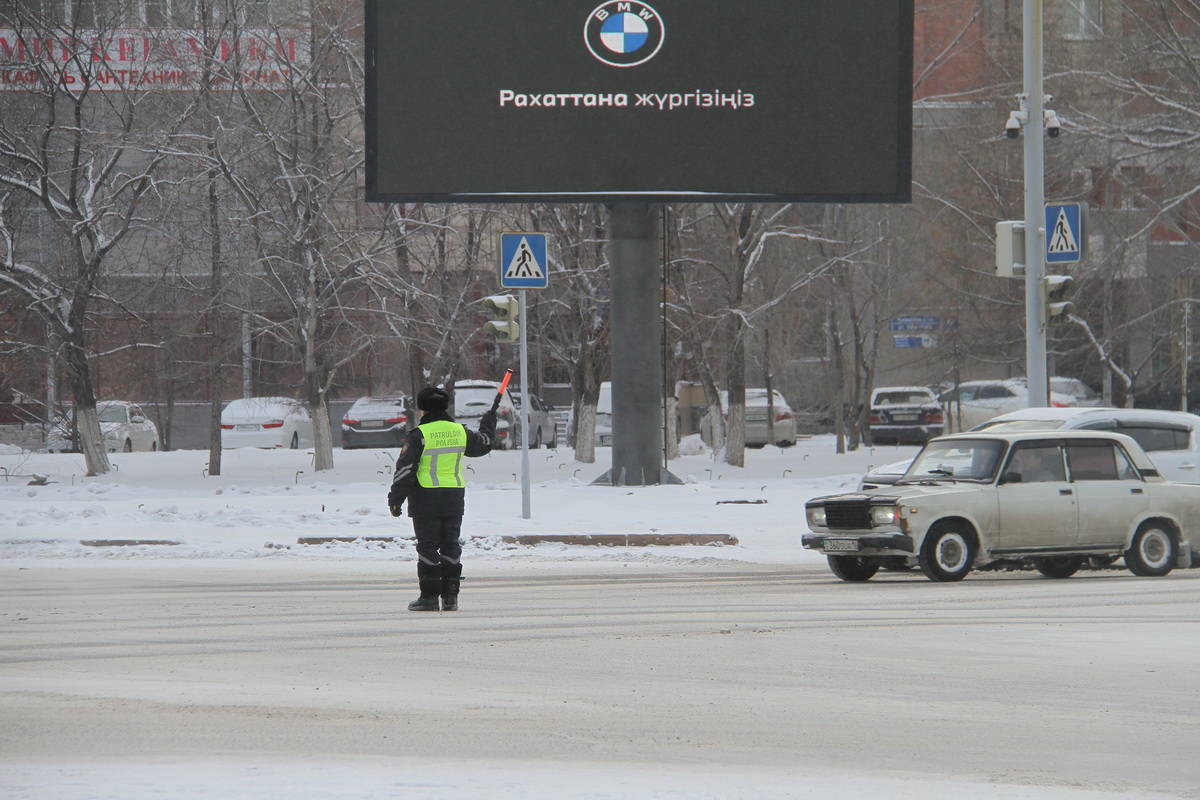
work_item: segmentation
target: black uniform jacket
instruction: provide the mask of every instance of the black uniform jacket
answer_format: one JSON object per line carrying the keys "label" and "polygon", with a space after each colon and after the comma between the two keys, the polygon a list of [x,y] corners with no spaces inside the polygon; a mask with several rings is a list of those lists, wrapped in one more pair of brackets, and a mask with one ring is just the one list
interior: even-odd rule
{"label": "black uniform jacket", "polygon": [[[398,506],[407,501],[409,517],[438,516],[463,516],[465,508],[465,489],[444,487],[434,488],[420,487],[417,478],[417,469],[424,447],[424,438],[419,428],[414,428],[408,435],[396,465],[393,480],[388,497],[389,506]],[[495,436],[496,417],[494,413],[489,411],[481,418],[478,433],[466,427],[467,441],[465,455],[469,457],[478,457],[488,454],[492,449]],[[454,421],[447,412],[432,411],[423,415],[419,424],[441,420]]]}

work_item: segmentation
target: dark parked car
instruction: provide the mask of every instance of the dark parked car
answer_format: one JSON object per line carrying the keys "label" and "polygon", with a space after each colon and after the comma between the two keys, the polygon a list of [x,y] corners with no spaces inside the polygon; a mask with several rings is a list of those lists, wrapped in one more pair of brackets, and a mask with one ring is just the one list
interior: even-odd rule
{"label": "dark parked car", "polygon": [[410,397],[396,396],[359,398],[346,413],[342,421],[342,445],[344,449],[401,447],[411,425],[415,424],[415,407]]}
{"label": "dark parked car", "polygon": [[943,434],[943,410],[932,389],[924,387],[879,387],[872,392],[871,409],[868,422],[873,444],[907,443],[924,444],[928,439]]}

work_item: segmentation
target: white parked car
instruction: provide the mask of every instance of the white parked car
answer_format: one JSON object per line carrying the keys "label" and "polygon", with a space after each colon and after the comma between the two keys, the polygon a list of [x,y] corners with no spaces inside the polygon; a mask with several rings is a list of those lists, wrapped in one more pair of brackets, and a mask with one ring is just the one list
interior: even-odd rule
{"label": "white parked car", "polygon": [[899,483],[862,492],[816,498],[805,505],[810,532],[802,537],[803,547],[826,553],[832,572],[846,581],[868,580],[881,567],[918,566],[926,576],[935,581],[959,581],[973,569],[1032,566],[1048,577],[1065,578],[1085,566],[1102,567],[1121,559],[1136,576],[1163,576],[1177,566],[1192,566],[1200,539],[1200,486],[1167,482],[1132,437],[1103,431],[1058,430],[1008,433],[972,432],[931,439]]}
{"label": "white parked car", "polygon": [[[943,407],[946,433],[969,430],[1001,414],[1027,407],[1028,388],[1024,377],[1000,380],[982,380],[961,382],[957,389],[951,388],[941,394],[939,399]],[[1051,391],[1049,400],[1052,407],[1068,407],[1077,405],[1076,399],[1072,396]]]}
{"label": "white parked car", "polygon": [[[1093,407],[1023,409],[998,416],[976,427],[975,431],[1006,432],[1049,430],[1097,430],[1123,433],[1135,439],[1166,480],[1185,483],[1200,483],[1200,416],[1186,412],[1165,410]],[[871,469],[863,478],[863,488],[893,484],[903,476],[913,459],[906,459]]]}
{"label": "white parked car", "polygon": [[111,452],[158,451],[162,445],[157,427],[146,415],[138,405],[125,401],[99,401],[96,408],[105,447]]}
{"label": "white parked car", "polygon": [[1094,430],[1118,432],[1134,438],[1166,480],[1187,483],[1200,483],[1200,416],[1180,411],[1145,409],[1077,407],[1024,409],[999,416],[976,428],[992,432],[1009,432],[1031,430]]}
{"label": "white parked car", "polygon": [[[773,443],[780,447],[788,447],[795,444],[797,435],[796,421],[790,405],[778,390],[772,390],[770,401],[766,388],[746,388],[745,444],[749,447],[761,447]],[[711,411],[700,420],[701,439],[711,446],[713,439],[713,421]],[[728,419],[728,393],[722,390],[719,395],[723,415]],[[773,407],[774,426],[768,427],[768,416]]]}
{"label": "white parked car", "polygon": [[[477,430],[479,420],[486,411],[490,410],[500,386],[499,382],[480,380],[461,380],[454,383],[454,420]],[[509,449],[515,446],[514,428],[516,421],[516,412],[510,393],[506,391],[497,410],[496,449]]]}
{"label": "white parked car", "polygon": [[1059,377],[1049,377],[1049,385],[1051,392],[1072,397],[1076,406],[1091,407],[1098,407],[1103,406],[1103,400],[1101,396],[1081,380],[1075,378]]}
{"label": "white parked car", "polygon": [[226,449],[245,447],[298,449],[313,446],[313,426],[307,410],[303,404],[294,399],[282,397],[265,397],[233,400],[221,412],[222,447]]}

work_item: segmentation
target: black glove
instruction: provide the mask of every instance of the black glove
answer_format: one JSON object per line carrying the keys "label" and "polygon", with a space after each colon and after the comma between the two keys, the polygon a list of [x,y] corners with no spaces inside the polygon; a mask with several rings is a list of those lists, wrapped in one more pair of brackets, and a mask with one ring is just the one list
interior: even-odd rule
{"label": "black glove", "polygon": [[481,428],[483,424],[489,424],[494,427],[496,423],[497,413],[495,409],[491,409],[484,413],[481,418]]}
{"label": "black glove", "polygon": [[402,516],[402,505],[397,504],[395,505],[389,505],[389,509],[391,516],[396,517]]}

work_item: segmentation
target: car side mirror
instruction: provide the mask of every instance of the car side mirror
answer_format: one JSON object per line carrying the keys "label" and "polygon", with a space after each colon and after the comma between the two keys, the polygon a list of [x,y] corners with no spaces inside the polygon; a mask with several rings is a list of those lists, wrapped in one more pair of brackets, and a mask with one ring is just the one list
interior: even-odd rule
{"label": "car side mirror", "polygon": [[140,416],[135,415],[131,417],[131,424],[144,424],[146,421],[146,417]]}
{"label": "car side mirror", "polygon": [[1001,484],[1016,483],[1021,483],[1023,480],[1021,473],[1016,471],[1011,471],[1003,473],[1001,480]]}

